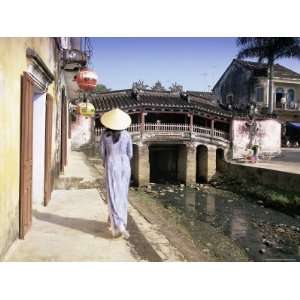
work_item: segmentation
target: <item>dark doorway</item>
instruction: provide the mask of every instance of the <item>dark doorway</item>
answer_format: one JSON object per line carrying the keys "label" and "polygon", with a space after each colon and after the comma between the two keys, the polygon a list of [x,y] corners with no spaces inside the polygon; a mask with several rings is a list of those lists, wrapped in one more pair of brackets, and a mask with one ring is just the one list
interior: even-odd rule
{"label": "dark doorway", "polygon": [[178,183],[177,174],[177,170],[178,152],[179,150],[178,145],[150,145],[149,148],[150,172],[150,181],[157,183]]}
{"label": "dark doorway", "polygon": [[277,88],[276,91],[276,108],[282,108],[282,99],[284,96],[284,92],[283,88]]}

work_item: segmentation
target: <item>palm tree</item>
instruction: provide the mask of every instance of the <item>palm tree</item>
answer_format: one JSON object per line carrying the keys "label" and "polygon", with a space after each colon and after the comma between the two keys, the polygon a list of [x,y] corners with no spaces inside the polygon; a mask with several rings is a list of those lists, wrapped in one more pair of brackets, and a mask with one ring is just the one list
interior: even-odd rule
{"label": "palm tree", "polygon": [[282,37],[284,38],[276,37],[241,37],[237,39],[237,45],[241,48],[238,54],[238,59],[249,58],[258,58],[258,63],[266,62],[268,67],[268,111],[271,115],[273,112],[272,81],[273,77],[274,66],[274,62],[278,59],[283,58],[291,58],[295,57],[300,58],[300,39],[295,37]]}

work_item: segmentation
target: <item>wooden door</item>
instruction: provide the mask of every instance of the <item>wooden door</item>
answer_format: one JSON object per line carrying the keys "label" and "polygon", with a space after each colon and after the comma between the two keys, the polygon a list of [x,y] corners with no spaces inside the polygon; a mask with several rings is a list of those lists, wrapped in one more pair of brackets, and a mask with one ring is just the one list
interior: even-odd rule
{"label": "wooden door", "polygon": [[53,183],[52,176],[51,163],[52,141],[52,128],[53,106],[53,99],[51,95],[47,94],[46,99],[46,110],[45,131],[45,162],[44,183],[44,204],[46,207],[51,198],[52,186],[52,181]]}
{"label": "wooden door", "polygon": [[67,163],[67,103],[65,95],[65,91],[63,89],[62,93],[61,116],[61,170],[63,173],[65,167]]}
{"label": "wooden door", "polygon": [[32,157],[33,135],[33,82],[30,76],[25,72],[22,77],[21,86],[21,119],[20,164],[20,223],[19,234],[21,239],[23,239],[28,231],[31,227],[32,221]]}

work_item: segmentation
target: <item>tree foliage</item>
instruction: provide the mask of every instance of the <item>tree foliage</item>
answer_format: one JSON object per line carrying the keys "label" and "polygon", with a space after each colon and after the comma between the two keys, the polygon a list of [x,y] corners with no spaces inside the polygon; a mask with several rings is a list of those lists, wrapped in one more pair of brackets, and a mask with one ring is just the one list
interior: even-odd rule
{"label": "tree foliage", "polygon": [[107,88],[104,84],[97,84],[95,91],[96,92],[107,92],[111,90],[112,89]]}
{"label": "tree foliage", "polygon": [[266,62],[267,64],[274,63],[278,59],[283,58],[287,58],[300,57],[300,39],[295,37],[241,37],[237,39],[237,45],[241,48],[238,54],[238,59],[249,58],[258,58],[258,62]]}

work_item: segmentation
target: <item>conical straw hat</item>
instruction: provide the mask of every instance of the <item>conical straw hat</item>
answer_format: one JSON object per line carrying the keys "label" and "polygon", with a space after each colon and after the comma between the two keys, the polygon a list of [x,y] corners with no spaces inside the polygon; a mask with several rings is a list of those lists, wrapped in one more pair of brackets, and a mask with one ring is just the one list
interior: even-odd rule
{"label": "conical straw hat", "polygon": [[129,127],[131,123],[131,119],[129,115],[123,111],[118,108],[115,108],[103,114],[101,118],[101,123],[107,128],[114,130],[123,130]]}

